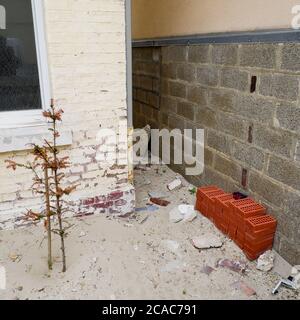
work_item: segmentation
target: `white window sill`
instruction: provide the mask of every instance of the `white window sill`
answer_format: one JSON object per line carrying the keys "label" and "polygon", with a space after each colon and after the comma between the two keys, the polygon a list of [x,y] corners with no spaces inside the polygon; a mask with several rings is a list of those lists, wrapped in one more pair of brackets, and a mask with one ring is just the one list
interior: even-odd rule
{"label": "white window sill", "polygon": [[[32,149],[32,144],[43,145],[45,138],[51,142],[52,138],[51,133],[48,129],[49,127],[48,125],[41,115],[40,109],[33,117],[32,111],[30,112],[24,112],[23,115],[28,113],[28,117],[19,117],[20,113],[18,111],[18,117],[11,117],[3,117],[4,113],[0,113],[1,117],[0,122],[0,153],[4,153],[18,151],[28,150]],[[69,130],[65,130],[62,124],[59,128],[60,136],[57,140],[57,146],[65,146],[72,145],[72,132]],[[6,122],[3,120],[6,119]]]}

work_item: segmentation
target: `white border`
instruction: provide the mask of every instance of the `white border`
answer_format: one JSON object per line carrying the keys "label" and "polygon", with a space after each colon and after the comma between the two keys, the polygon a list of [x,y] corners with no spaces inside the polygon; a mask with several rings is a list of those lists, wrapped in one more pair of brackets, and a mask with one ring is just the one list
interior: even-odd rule
{"label": "white border", "polygon": [[46,41],[44,10],[43,0],[31,0],[32,8],[35,39],[39,78],[42,105],[42,109],[30,110],[22,111],[0,112],[0,129],[18,128],[23,127],[47,125],[42,115],[42,111],[48,108],[50,104],[51,94],[48,61],[48,55]]}

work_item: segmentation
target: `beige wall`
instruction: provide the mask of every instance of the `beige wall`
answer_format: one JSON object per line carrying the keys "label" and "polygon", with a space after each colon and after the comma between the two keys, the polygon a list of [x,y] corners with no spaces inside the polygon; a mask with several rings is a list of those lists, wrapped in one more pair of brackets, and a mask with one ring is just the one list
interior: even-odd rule
{"label": "beige wall", "polygon": [[254,30],[280,28],[291,28],[292,15],[291,10],[294,5],[300,4],[298,0],[197,0],[132,0],[133,4],[133,39],[141,39],[177,35],[199,34],[204,33]]}

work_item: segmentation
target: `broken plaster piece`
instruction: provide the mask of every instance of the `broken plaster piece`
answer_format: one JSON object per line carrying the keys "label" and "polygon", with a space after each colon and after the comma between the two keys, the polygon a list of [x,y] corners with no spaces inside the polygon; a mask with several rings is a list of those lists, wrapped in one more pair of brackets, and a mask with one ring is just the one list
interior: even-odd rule
{"label": "broken plaster piece", "polygon": [[209,234],[205,234],[207,235],[200,236],[193,239],[192,238],[192,242],[195,248],[199,249],[203,249],[218,248],[222,247],[223,243],[217,236]]}
{"label": "broken plaster piece", "polygon": [[172,191],[173,190],[174,190],[182,185],[182,181],[178,178],[176,178],[176,179],[167,185],[168,190]]}
{"label": "broken plaster piece", "polygon": [[214,270],[215,272],[215,269],[207,265],[206,265],[201,269],[201,273],[203,273],[209,276]]}
{"label": "broken plaster piece", "polygon": [[172,209],[169,213],[169,218],[170,222],[175,223],[177,223],[183,220],[184,216],[183,215],[179,210],[178,207],[176,207]]}
{"label": "broken plaster piece", "polygon": [[275,254],[270,250],[266,252],[259,257],[257,262],[257,266],[256,268],[261,271],[267,272],[273,269],[274,266]]}
{"label": "broken plaster piece", "polygon": [[164,247],[165,248],[171,252],[175,253],[179,250],[180,246],[178,242],[173,240],[165,240],[161,242]]}
{"label": "broken plaster piece", "polygon": [[252,295],[256,295],[256,291],[247,285],[245,282],[241,281],[237,281],[232,284],[232,286],[236,289],[237,289],[241,291],[246,295],[249,297],[254,296]]}
{"label": "broken plaster piece", "polygon": [[149,205],[145,207],[137,208],[136,207],[135,212],[145,212],[143,211],[153,212],[159,210],[159,207],[158,207],[154,205]]}
{"label": "broken plaster piece", "polygon": [[222,259],[218,261],[217,266],[218,267],[222,267],[230,270],[236,272],[240,273],[244,273],[247,269],[247,266],[245,262],[239,261],[232,261],[228,259]]}
{"label": "broken plaster piece", "polygon": [[183,216],[183,220],[187,222],[190,222],[194,220],[197,216],[198,215],[194,208],[194,206],[190,205],[183,204],[178,206],[178,210],[180,211]]}
{"label": "broken plaster piece", "polygon": [[192,222],[198,215],[197,211],[195,211],[193,206],[182,204],[184,205],[179,205],[179,206],[172,209],[169,213],[169,218],[170,222],[177,223],[181,221],[188,222]]}

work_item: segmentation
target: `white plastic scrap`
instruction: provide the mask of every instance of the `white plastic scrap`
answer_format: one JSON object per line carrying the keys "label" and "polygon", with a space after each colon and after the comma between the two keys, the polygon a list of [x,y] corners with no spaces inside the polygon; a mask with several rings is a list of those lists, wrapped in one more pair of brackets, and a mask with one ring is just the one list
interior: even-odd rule
{"label": "white plastic scrap", "polygon": [[177,207],[173,208],[169,213],[169,218],[171,222],[176,223],[181,222],[179,221],[189,222],[193,221],[197,216],[198,215],[197,211],[195,211],[194,207],[195,206],[182,204]]}

